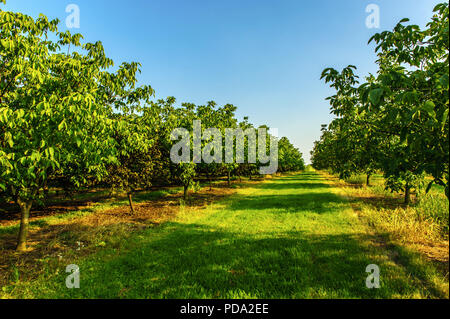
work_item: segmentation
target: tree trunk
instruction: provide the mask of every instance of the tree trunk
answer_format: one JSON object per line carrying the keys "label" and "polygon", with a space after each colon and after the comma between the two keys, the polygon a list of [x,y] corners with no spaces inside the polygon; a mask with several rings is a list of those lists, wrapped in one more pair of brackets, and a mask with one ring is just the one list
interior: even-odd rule
{"label": "tree trunk", "polygon": [[18,251],[25,251],[27,246],[27,239],[29,220],[29,216],[32,204],[31,200],[26,201],[18,200],[17,202],[20,208],[21,214],[21,220],[18,238],[18,243],[16,249]]}
{"label": "tree trunk", "polygon": [[231,185],[230,176],[230,172],[228,169],[227,174],[227,181],[229,187]]}
{"label": "tree trunk", "polygon": [[366,185],[367,187],[370,186],[370,180],[371,174],[367,174],[366,181]]}
{"label": "tree trunk", "polygon": [[405,187],[405,195],[404,202],[407,206],[410,202],[410,187],[408,183],[407,183]]}
{"label": "tree trunk", "polygon": [[135,212],[133,205],[132,197],[132,193],[130,192],[128,192],[127,195],[128,195],[128,199],[130,208],[130,212],[134,214]]}
{"label": "tree trunk", "polygon": [[239,173],[239,183],[242,183],[241,176]]}
{"label": "tree trunk", "polygon": [[184,195],[184,200],[187,200],[188,192],[188,186],[184,185],[184,193],[183,197]]}

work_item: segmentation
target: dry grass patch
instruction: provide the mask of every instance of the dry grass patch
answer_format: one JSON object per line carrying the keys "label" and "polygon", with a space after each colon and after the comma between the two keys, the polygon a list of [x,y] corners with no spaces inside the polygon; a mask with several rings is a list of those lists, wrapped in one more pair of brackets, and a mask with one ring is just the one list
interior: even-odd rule
{"label": "dry grass patch", "polygon": [[356,187],[324,172],[321,172],[339,191],[342,195],[348,198],[354,210],[360,218],[364,220],[379,233],[384,233],[389,235],[384,240],[413,250],[420,253],[429,259],[438,263],[441,270],[448,276],[449,262],[449,245],[448,236],[444,236],[443,226],[438,223],[432,218],[425,216],[419,211],[420,206],[410,205],[404,205],[401,201],[402,199],[400,195],[390,194],[383,194],[377,189],[370,187]]}

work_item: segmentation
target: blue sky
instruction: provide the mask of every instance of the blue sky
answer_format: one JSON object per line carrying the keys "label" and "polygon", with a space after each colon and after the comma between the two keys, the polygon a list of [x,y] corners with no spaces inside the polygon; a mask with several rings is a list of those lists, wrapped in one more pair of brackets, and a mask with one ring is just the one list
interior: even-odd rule
{"label": "blue sky", "polygon": [[[201,105],[212,99],[221,104],[232,103],[238,107],[237,115],[239,119],[247,115],[255,125],[265,124],[278,129],[280,136],[287,136],[302,152],[307,162],[314,142],[320,135],[320,125],[331,122],[328,104],[324,99],[333,93],[320,79],[321,71],[327,67],[342,68],[349,64],[356,65],[361,76],[376,71],[374,47],[366,43],[373,33],[392,29],[401,18],[408,17],[412,23],[424,26],[431,16],[433,7],[443,0],[311,0],[307,1],[299,0],[132,0],[125,1],[107,0],[7,0],[6,10],[19,11],[37,17],[39,13],[61,20],[61,29],[65,30],[66,6],[73,3],[80,7],[80,29],[70,30],[83,34],[86,41],[102,41],[108,54],[118,65],[123,61],[137,61],[142,63],[142,73],[139,78],[141,84],[150,84],[156,91],[156,98],[175,96],[179,102],[192,102]],[[380,11],[380,29],[368,29],[365,24],[367,4],[378,4]]]}

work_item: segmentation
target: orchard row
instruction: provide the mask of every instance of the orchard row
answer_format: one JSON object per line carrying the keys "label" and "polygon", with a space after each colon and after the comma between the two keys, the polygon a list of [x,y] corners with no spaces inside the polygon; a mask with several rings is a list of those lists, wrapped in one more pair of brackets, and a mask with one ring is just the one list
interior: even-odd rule
{"label": "orchard row", "polygon": [[[377,61],[378,70],[376,74],[371,74],[361,83],[355,73],[355,67],[350,65],[339,72],[331,68],[323,70],[322,78],[336,91],[335,95],[329,97],[331,112],[336,117],[330,124],[322,126],[322,135],[312,151],[312,160],[314,167],[321,169],[330,169],[344,178],[356,173],[366,173],[368,185],[371,175],[376,171],[382,171],[386,180],[386,188],[395,191],[403,191],[405,195],[405,202],[409,203],[411,191],[422,187],[428,191],[434,183],[443,186],[447,199],[449,194],[449,19],[449,2],[437,5],[434,10],[434,15],[423,31],[416,25],[405,25],[408,19],[401,20],[391,32],[387,31],[376,34],[368,41],[376,43]],[[425,176],[433,176],[433,181],[425,183]]]}
{"label": "orchard row", "polygon": [[[153,101],[154,91],[150,85],[137,86],[137,75],[140,71],[140,63],[123,63],[112,73],[113,61],[106,56],[101,42],[81,44],[82,35],[58,31],[58,20],[50,20],[43,15],[36,19],[20,13],[0,11],[0,200],[13,200],[19,205],[21,212],[21,222],[17,249],[25,250],[30,209],[35,202],[45,197],[48,189],[54,187],[62,187],[68,191],[82,187],[108,187],[126,191],[133,211],[132,196],[134,191],[154,185],[179,184],[183,186],[185,197],[189,188],[195,186],[197,177],[215,178],[219,176],[247,176],[258,174],[259,154],[254,163],[233,161],[226,163],[196,163],[192,161],[174,164],[170,159],[170,151],[175,141],[171,139],[171,132],[177,128],[184,128],[191,133],[194,120],[200,120],[204,126],[217,128],[223,133],[224,128],[253,128],[246,117],[243,121],[238,121],[235,116],[236,107],[230,104],[219,107],[212,101],[203,106],[186,103],[176,106],[175,98]],[[304,168],[302,154],[284,137],[278,140],[278,171],[300,170]],[[244,142],[244,154],[248,154],[248,137]]]}

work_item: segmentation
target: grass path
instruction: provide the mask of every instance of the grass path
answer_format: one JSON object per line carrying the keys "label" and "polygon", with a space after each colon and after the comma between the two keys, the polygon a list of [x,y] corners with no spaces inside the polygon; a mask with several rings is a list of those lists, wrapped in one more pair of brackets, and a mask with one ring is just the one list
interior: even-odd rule
{"label": "grass path", "polygon": [[[177,218],[160,226],[134,233],[117,245],[107,245],[95,254],[73,261],[80,266],[81,289],[66,289],[65,284],[65,265],[53,267],[33,282],[17,283],[9,293],[12,297],[65,298],[404,298],[447,297],[437,288],[439,279],[433,267],[414,255],[401,249],[380,244],[379,239],[382,234],[375,234],[360,220],[347,201],[317,172],[305,172],[300,174],[285,176],[268,180],[260,184],[238,189],[236,194],[201,210],[183,209]],[[365,283],[368,274],[364,271],[369,264],[377,264],[381,272],[381,289],[367,289]]]}

